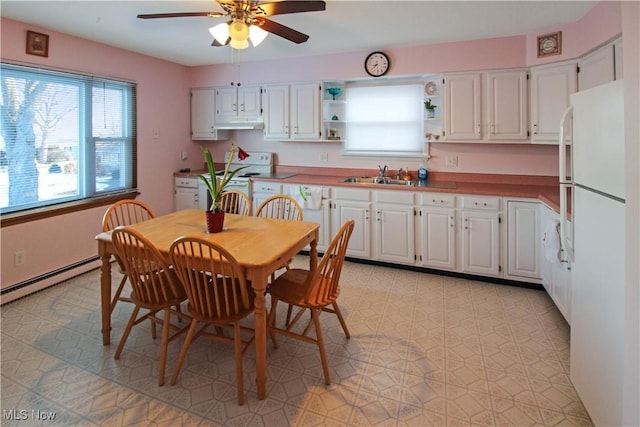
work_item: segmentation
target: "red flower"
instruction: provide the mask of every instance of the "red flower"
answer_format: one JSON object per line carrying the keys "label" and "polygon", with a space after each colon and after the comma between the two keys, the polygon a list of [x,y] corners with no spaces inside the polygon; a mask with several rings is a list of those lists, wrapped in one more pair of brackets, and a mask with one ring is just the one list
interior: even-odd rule
{"label": "red flower", "polygon": [[250,156],[250,154],[244,150],[242,148],[238,147],[238,159],[242,161],[243,160]]}

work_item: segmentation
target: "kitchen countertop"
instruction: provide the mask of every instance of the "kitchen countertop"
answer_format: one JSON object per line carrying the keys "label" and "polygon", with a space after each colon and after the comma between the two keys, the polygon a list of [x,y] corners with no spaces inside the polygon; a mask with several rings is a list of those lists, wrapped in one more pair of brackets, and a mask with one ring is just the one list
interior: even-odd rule
{"label": "kitchen countertop", "polygon": [[[297,184],[342,187],[379,189],[399,191],[432,192],[526,198],[538,199],[557,212],[559,211],[559,188],[557,177],[542,176],[477,174],[468,174],[437,172],[430,172],[428,181],[433,183],[444,182],[448,184],[455,182],[455,188],[432,186],[427,187],[354,183],[344,183],[344,179],[350,176],[374,176],[378,174],[368,171],[348,169],[303,168],[297,167],[283,167],[272,174],[251,178],[251,180],[270,180],[279,181],[285,184]],[[181,177],[196,176],[207,172],[203,169],[181,173],[177,171],[174,176]],[[322,169],[321,174],[309,173],[309,169]]]}

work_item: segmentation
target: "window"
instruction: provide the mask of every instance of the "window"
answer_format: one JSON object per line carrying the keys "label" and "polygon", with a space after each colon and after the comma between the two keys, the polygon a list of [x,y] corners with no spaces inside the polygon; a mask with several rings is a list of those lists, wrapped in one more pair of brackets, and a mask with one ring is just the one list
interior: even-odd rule
{"label": "window", "polygon": [[135,84],[94,77],[2,63],[0,79],[1,104],[0,109],[0,210],[3,214],[26,212],[38,208],[70,202],[101,197],[134,189],[136,185],[136,91]]}
{"label": "window", "polygon": [[366,86],[354,84],[347,85],[345,90],[347,127],[345,141],[346,154],[397,156],[417,156],[423,154],[423,84],[399,83],[373,86]]}

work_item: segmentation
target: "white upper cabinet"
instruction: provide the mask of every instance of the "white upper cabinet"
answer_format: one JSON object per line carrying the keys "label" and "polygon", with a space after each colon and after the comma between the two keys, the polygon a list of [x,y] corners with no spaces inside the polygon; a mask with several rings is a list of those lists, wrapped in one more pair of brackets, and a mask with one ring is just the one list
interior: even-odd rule
{"label": "white upper cabinet", "polygon": [[222,131],[215,129],[215,120],[216,100],[214,88],[191,89],[191,116],[192,140],[210,140],[229,139],[229,131]]}
{"label": "white upper cabinet", "polygon": [[615,79],[614,60],[614,48],[613,44],[609,44],[581,58],[578,62],[578,90],[581,91],[589,89],[614,80]]}
{"label": "white upper cabinet", "polygon": [[444,76],[444,137],[447,142],[464,141],[512,141],[527,140],[528,121],[527,80],[527,73],[522,69],[512,71],[497,71],[485,73],[451,73]]}
{"label": "white upper cabinet", "polygon": [[257,118],[262,115],[261,108],[261,87],[257,86],[233,85],[235,86],[221,87],[216,88],[216,122],[221,123],[232,121],[236,118]]}
{"label": "white upper cabinet", "polygon": [[277,85],[265,85],[263,91],[263,103],[265,127],[264,136],[266,140],[321,140],[321,99],[320,95],[321,85],[318,81],[310,83],[304,83]]}
{"label": "white upper cabinet", "polygon": [[485,122],[488,127],[485,131],[488,140],[526,140],[528,136],[527,71],[504,71],[487,73],[486,77],[487,99],[486,118]]}
{"label": "white upper cabinet", "polygon": [[531,70],[531,139],[533,143],[552,144],[558,144],[560,121],[563,114],[570,104],[570,95],[577,91],[577,80],[576,63],[572,61],[534,67]]}
{"label": "white upper cabinet", "polygon": [[448,141],[472,141],[481,139],[481,89],[480,87],[481,77],[480,73],[452,73],[444,76],[444,82],[443,86],[444,96],[444,139]]}

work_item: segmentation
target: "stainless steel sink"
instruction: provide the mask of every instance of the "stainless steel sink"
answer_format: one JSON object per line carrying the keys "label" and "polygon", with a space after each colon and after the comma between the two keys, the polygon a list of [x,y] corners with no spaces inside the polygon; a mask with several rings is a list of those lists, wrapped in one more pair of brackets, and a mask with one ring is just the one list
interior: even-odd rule
{"label": "stainless steel sink", "polygon": [[394,179],[387,177],[381,177],[378,176],[374,177],[351,177],[345,178],[342,182],[348,183],[359,184],[368,184],[387,185],[391,185],[412,186],[415,184],[413,180],[408,180]]}

